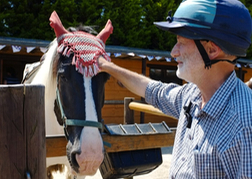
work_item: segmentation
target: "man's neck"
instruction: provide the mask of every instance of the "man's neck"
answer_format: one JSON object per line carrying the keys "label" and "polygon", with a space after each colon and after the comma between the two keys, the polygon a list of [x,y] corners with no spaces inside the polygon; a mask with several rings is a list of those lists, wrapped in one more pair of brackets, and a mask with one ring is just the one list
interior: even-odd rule
{"label": "man's neck", "polygon": [[211,98],[214,94],[220,87],[228,78],[230,76],[234,69],[234,67],[233,65],[229,65],[223,66],[223,64],[219,64],[218,67],[216,63],[216,66],[209,69],[209,72],[205,73],[203,78],[201,78],[206,80],[201,80],[197,85],[201,92],[202,98],[202,104],[201,108],[203,108],[205,105]]}

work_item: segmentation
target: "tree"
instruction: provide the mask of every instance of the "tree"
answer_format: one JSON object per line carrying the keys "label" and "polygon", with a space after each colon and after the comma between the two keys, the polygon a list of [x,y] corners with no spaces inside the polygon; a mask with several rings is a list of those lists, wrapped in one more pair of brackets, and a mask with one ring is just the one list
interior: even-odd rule
{"label": "tree", "polygon": [[142,0],[142,5],[145,12],[145,17],[144,19],[146,23],[145,27],[146,29],[144,36],[148,39],[147,43],[145,48],[153,49],[166,50],[171,50],[176,41],[176,39],[174,35],[159,29],[152,23],[160,21],[166,21],[166,17],[168,16],[168,12],[171,10],[175,11],[176,10],[178,5],[176,5],[174,0],[169,1],[169,2],[165,0],[156,1],[150,0]]}
{"label": "tree", "polygon": [[102,17],[101,18],[104,25],[108,18],[109,19],[111,20],[114,28],[113,34],[111,36],[108,42],[108,44],[118,45],[123,46],[137,47],[141,47],[144,43],[142,40],[142,35],[144,32],[144,25],[142,21],[143,12],[141,7],[140,0],[125,0],[119,3],[116,1],[105,1],[103,5]]}
{"label": "tree", "polygon": [[6,19],[8,19],[10,15],[9,12],[10,8],[11,10],[11,5],[10,5],[8,0],[1,0],[0,7],[0,36],[8,36],[8,32],[9,26],[7,22],[6,23]]}
{"label": "tree", "polygon": [[[4,14],[3,18],[4,24],[1,25],[4,29],[3,33],[8,36],[20,37],[24,37],[25,38],[29,37],[29,32],[28,30],[32,28],[32,24],[36,15],[37,10],[40,9],[41,3],[42,2],[38,2],[32,3],[26,0],[24,1],[12,0],[14,1],[7,1],[7,3],[5,3]],[[30,10],[32,9],[33,11]]]}
{"label": "tree", "polygon": [[[118,2],[119,1],[101,0],[22,0],[1,0],[0,7],[0,36],[5,36],[47,40],[51,40],[56,37],[53,30],[49,24],[49,17],[53,10],[56,10],[65,27],[76,26],[80,24],[93,26],[98,33],[105,25],[108,19],[111,19],[114,29],[113,33],[108,40],[106,44],[114,45],[161,50],[171,50],[176,41],[175,35],[159,29],[152,22],[161,21],[166,21],[169,10],[173,10],[173,14],[182,0],[126,0]],[[252,3],[248,0],[240,0],[249,8],[247,9],[252,10]],[[251,47],[248,51],[248,58],[252,58],[252,50]]]}

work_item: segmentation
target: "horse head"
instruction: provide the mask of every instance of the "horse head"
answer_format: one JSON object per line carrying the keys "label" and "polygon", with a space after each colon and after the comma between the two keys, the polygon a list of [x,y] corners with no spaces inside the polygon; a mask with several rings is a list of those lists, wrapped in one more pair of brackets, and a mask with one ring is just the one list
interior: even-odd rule
{"label": "horse head", "polygon": [[[63,29],[62,25],[57,15],[54,11],[50,17],[51,25],[54,29],[58,40],[58,46],[57,50],[59,55],[58,63],[54,66],[57,78],[57,84],[55,105],[54,110],[58,121],[64,128],[65,135],[68,141],[67,147],[67,156],[72,169],[73,173],[77,175],[94,175],[102,162],[104,157],[103,153],[104,151],[103,143],[100,131],[103,127],[101,122],[102,118],[101,112],[104,102],[104,87],[109,75],[103,72],[98,73],[99,69],[97,65],[97,58],[101,55],[110,60],[105,51],[104,50],[104,40],[108,38],[102,34],[97,37],[87,33],[76,30],[70,31]],[[112,25],[110,23],[109,25],[110,34]]]}
{"label": "horse head", "polygon": [[107,73],[100,73],[93,77],[87,77],[76,71],[75,66],[71,64],[72,56],[66,57],[61,55],[59,59],[59,66],[57,72],[57,99],[55,102],[55,114],[60,125],[63,125],[66,137],[68,139],[67,150],[67,157],[72,168],[77,174],[88,175],[94,175],[103,160],[103,144],[99,129],[102,128],[101,120],[102,120],[101,110],[104,102],[104,87],[105,83],[109,77]]}

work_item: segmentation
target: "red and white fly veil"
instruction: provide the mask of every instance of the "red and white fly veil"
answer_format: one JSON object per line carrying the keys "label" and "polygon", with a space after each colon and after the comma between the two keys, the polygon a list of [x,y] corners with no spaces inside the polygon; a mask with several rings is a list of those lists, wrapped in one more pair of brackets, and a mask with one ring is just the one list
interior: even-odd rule
{"label": "red and white fly veil", "polygon": [[54,10],[49,19],[50,21],[50,26],[53,28],[57,38],[58,43],[58,47],[57,51],[63,55],[68,57],[73,54],[72,64],[76,66],[76,70],[87,77],[89,76],[91,77],[97,74],[100,70],[97,64],[98,57],[102,55],[107,61],[112,61],[108,55],[105,51],[105,43],[108,38],[113,31],[113,27],[111,22],[109,19],[104,29],[96,36],[90,34],[82,31],[70,32],[66,30],[62,24],[60,19]]}

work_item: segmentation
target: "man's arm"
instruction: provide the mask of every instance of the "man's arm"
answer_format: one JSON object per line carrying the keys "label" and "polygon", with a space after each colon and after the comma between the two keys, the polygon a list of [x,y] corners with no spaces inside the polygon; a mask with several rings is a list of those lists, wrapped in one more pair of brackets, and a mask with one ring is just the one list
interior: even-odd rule
{"label": "man's arm", "polygon": [[147,86],[151,79],[137,73],[118,66],[111,62],[106,61],[101,55],[98,59],[98,63],[100,70],[108,73],[117,79],[129,90],[137,95],[142,96],[140,97],[145,97],[145,91]]}

